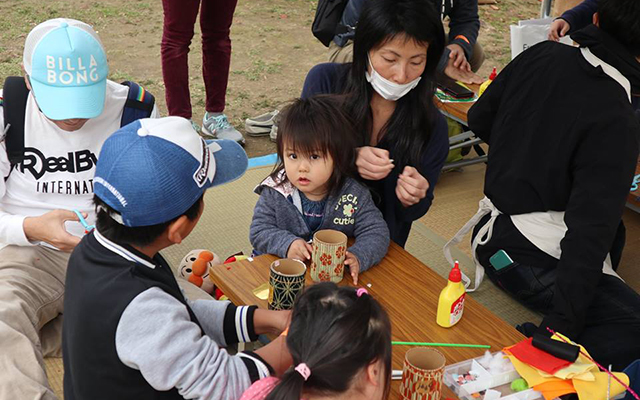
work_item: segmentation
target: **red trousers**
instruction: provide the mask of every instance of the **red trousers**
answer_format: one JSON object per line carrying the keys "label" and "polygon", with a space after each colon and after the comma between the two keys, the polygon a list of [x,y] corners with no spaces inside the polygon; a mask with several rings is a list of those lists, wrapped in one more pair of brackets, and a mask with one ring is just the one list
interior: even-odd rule
{"label": "red trousers", "polygon": [[200,7],[200,23],[202,35],[203,69],[202,73],[206,92],[206,112],[223,112],[225,105],[225,96],[227,87],[231,52],[230,28],[237,0],[163,0],[164,20],[161,48],[162,69],[165,86],[165,95],[169,115],[191,118],[192,112],[189,88],[188,59],[189,47],[194,34],[194,27]]}

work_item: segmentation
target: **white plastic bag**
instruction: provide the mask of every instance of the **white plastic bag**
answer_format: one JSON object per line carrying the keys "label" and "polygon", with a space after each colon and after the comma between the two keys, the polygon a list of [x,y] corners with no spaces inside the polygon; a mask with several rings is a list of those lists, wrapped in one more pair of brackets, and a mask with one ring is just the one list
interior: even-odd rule
{"label": "white plastic bag", "polygon": [[[540,42],[547,40],[550,26],[553,21],[553,18],[536,19],[520,21],[518,25],[510,25],[511,39],[511,55],[513,59],[523,51],[532,46]],[[563,37],[560,42],[565,44],[572,45],[572,40],[567,36]]]}

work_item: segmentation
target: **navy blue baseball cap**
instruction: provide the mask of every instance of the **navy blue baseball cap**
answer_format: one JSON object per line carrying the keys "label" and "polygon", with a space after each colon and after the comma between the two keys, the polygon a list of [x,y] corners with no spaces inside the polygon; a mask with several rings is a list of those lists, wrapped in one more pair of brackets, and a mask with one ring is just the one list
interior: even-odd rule
{"label": "navy blue baseball cap", "polygon": [[119,129],[106,140],[101,150],[94,179],[94,194],[116,211],[118,215],[110,214],[117,222],[129,227],[149,226],[167,222],[183,214],[200,198],[206,189],[238,179],[247,170],[248,160],[246,154],[240,145],[231,140],[214,140],[207,143],[197,134],[189,120],[179,117],[166,117],[157,119],[144,119],[133,122]]}

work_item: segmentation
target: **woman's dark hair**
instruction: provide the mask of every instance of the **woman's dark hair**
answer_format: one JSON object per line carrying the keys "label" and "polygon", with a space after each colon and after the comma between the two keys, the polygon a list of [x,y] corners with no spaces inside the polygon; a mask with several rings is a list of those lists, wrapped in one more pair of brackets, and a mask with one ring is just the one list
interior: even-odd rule
{"label": "woman's dark hair", "polygon": [[[388,395],[391,372],[391,327],[387,313],[375,299],[367,294],[357,295],[355,287],[340,287],[330,282],[314,284],[297,298],[293,309],[289,331],[286,342],[293,361],[293,366],[283,376],[277,387],[267,396],[266,400],[299,400],[304,390],[319,395],[328,395],[344,393],[351,387],[353,381],[364,368],[377,361],[381,361],[384,369],[381,373],[385,375],[384,398]],[[307,381],[293,367],[304,362],[311,371]]]}
{"label": "woman's dark hair", "polygon": [[382,129],[381,142],[391,143],[394,150],[395,167],[400,169],[409,164],[419,169],[421,156],[427,148],[437,113],[433,100],[435,87],[434,78],[436,68],[444,49],[445,37],[442,22],[431,1],[419,0],[371,0],[366,2],[358,23],[354,40],[353,59],[350,72],[345,83],[346,105],[349,112],[359,130],[360,140],[359,145],[369,145],[372,123],[371,118],[370,103],[374,90],[364,77],[369,64],[369,52],[398,37],[421,44],[428,44],[426,65],[419,84],[396,102],[396,108],[386,125]]}
{"label": "woman's dark hair", "polygon": [[333,95],[320,95],[305,99],[296,99],[281,111],[278,126],[277,147],[278,161],[270,176],[277,182],[284,183],[279,181],[279,175],[284,171],[285,147],[291,148],[294,152],[306,155],[310,155],[315,152],[332,157],[334,164],[333,172],[327,184],[328,193],[336,194],[344,184],[347,177],[356,176],[355,161],[355,142],[356,132],[353,123],[343,110],[343,102],[341,97]]}
{"label": "woman's dark hair", "polygon": [[188,209],[181,215],[169,221],[155,225],[136,227],[128,227],[119,223],[109,215],[118,213],[98,197],[94,195],[93,202],[96,207],[97,218],[96,221],[96,227],[102,236],[116,243],[137,246],[145,246],[154,242],[166,229],[170,224],[179,218],[184,214],[190,221],[194,221],[198,216],[202,206],[203,200],[202,196]]}
{"label": "woman's dark hair", "polygon": [[620,43],[635,57],[640,57],[640,1],[618,0],[599,0],[598,7],[599,24],[600,28],[615,38]]}

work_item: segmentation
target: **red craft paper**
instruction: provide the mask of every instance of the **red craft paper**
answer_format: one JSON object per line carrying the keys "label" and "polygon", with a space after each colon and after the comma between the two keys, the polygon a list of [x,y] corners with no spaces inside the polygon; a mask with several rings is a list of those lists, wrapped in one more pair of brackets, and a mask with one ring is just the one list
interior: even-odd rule
{"label": "red craft paper", "polygon": [[519,360],[533,367],[552,375],[557,371],[573,363],[559,358],[537,348],[532,345],[532,339],[528,338],[516,344],[509,349],[510,353]]}

